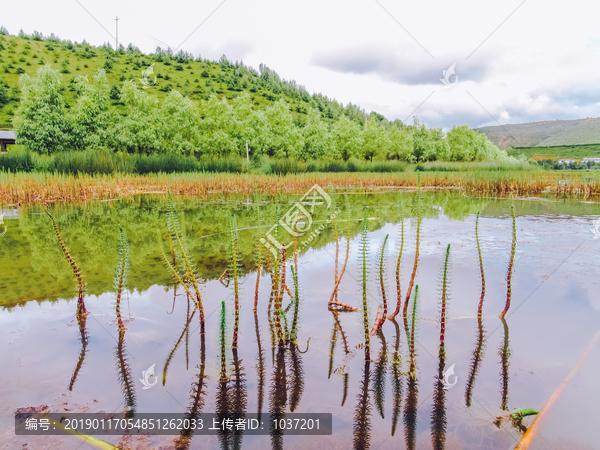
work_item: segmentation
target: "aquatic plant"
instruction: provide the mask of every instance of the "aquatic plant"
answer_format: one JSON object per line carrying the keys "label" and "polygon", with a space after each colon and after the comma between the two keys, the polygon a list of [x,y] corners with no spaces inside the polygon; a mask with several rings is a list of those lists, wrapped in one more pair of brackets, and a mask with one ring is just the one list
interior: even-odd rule
{"label": "aquatic plant", "polygon": [[379,311],[370,335],[374,335],[380,329],[387,318],[387,300],[385,284],[386,274],[387,248],[387,241],[389,237],[387,233],[384,239],[378,249],[376,259],[378,263],[378,277],[380,293],[382,298],[382,310]]}
{"label": "aquatic plant", "polygon": [[396,307],[394,312],[388,316],[388,319],[393,320],[399,313],[402,305],[401,288],[401,282],[400,280],[401,276],[400,271],[404,245],[404,226],[405,228],[404,219],[404,209],[403,204],[401,201],[399,205],[400,219],[400,242],[398,250],[398,256],[396,266],[395,276],[396,286],[396,294],[397,302]]}
{"label": "aquatic plant", "polygon": [[476,345],[472,355],[468,380],[466,385],[465,398],[465,403],[467,407],[471,407],[471,400],[475,382],[477,376],[480,368],[480,363],[483,357],[485,350],[485,337],[484,339],[485,331],[481,315],[478,318],[478,329]]}
{"label": "aquatic plant", "polygon": [[241,275],[241,259],[239,255],[238,246],[237,221],[235,216],[228,211],[229,237],[229,272],[233,280],[234,308],[234,321],[232,347],[237,348],[239,325],[239,316],[240,312],[239,297],[239,278]]}
{"label": "aquatic plant", "polygon": [[447,423],[445,408],[445,392],[446,388],[444,375],[445,369],[446,352],[445,347],[445,339],[447,315],[447,310],[449,279],[449,268],[450,244],[448,244],[444,261],[442,268],[441,285],[440,289],[441,293],[440,308],[440,327],[438,353],[438,372],[434,382],[433,405],[433,409],[431,415],[430,426],[433,449],[438,450],[443,450],[445,446],[446,429]]}
{"label": "aquatic plant", "polygon": [[395,339],[394,352],[392,356],[392,361],[390,366],[392,385],[393,400],[392,415],[392,422],[391,435],[394,436],[396,431],[401,408],[402,396],[401,364],[401,358],[399,350],[400,344],[400,331],[399,326],[395,319],[391,319],[391,321],[395,327],[396,335]]}
{"label": "aquatic plant", "polygon": [[119,329],[123,331],[126,329],[122,319],[121,312],[121,300],[124,292],[127,286],[130,264],[130,252],[127,237],[125,231],[121,225],[119,227],[118,261],[114,277],[114,288],[117,292],[115,308]]}
{"label": "aquatic plant", "polygon": [[87,351],[88,342],[89,342],[87,330],[86,331],[87,314],[83,313],[81,314],[77,314],[76,317],[78,324],[80,336],[81,347],[77,363],[70,380],[68,388],[69,391],[72,391],[74,385],[77,379],[79,373],[83,365]]}
{"label": "aquatic plant", "polygon": [[418,286],[416,284],[414,298],[409,315],[410,315],[409,322],[405,322],[408,341],[410,363],[409,374],[409,378],[416,376],[416,348],[415,350],[416,335],[418,331],[419,309],[418,290]]}
{"label": "aquatic plant", "polygon": [[[334,320],[331,334],[329,352],[328,380],[329,378],[330,380],[333,370],[335,350],[337,342],[338,327],[335,320]],[[336,314],[336,312],[332,310],[332,314]]]}
{"label": "aquatic plant", "polygon": [[388,360],[387,353],[387,344],[384,335],[380,329],[377,334],[381,341],[381,345],[380,350],[373,375],[373,384],[374,402],[377,410],[382,418],[385,418],[385,401],[386,377]]}
{"label": "aquatic plant", "polygon": [[508,404],[507,406],[508,399],[509,377],[509,369],[511,352],[509,345],[509,329],[506,321],[502,315],[500,318],[502,322],[504,330],[504,337],[502,346],[500,347],[499,354],[501,358],[501,404],[500,408],[503,410],[508,410]]}
{"label": "aquatic plant", "polygon": [[[232,350],[233,357],[232,362],[231,379],[232,385],[229,392],[230,394],[230,402],[234,421],[244,420],[246,416],[247,400],[247,384],[244,369],[238,356],[238,350],[235,346]],[[240,449],[242,444],[243,432],[242,430],[237,430],[232,439],[232,449]]]}
{"label": "aquatic plant", "polygon": [[417,182],[418,187],[415,201],[416,217],[416,239],[415,256],[413,269],[407,290],[407,292],[403,310],[403,316],[406,317],[407,313],[408,305],[412,291],[416,274],[418,268],[420,247],[420,233],[422,218],[422,212],[423,206],[421,188],[421,180],[419,174]]}
{"label": "aquatic plant", "polygon": [[258,317],[256,309],[254,312],[255,328],[256,337],[257,343],[257,362],[256,366],[257,374],[257,408],[258,420],[260,421],[262,412],[262,408],[264,396],[265,372],[264,356],[264,352],[262,348],[262,343],[260,335],[260,331]]}
{"label": "aquatic plant", "polygon": [[116,352],[116,356],[117,362],[119,379],[126,409],[125,414],[126,418],[132,417],[135,413],[135,404],[136,404],[134,383],[130,365],[129,364],[125,352],[125,342],[124,338],[126,329],[119,327],[119,335]]}
{"label": "aquatic plant", "polygon": [[481,284],[481,292],[480,299],[478,307],[478,317],[481,318],[482,316],[482,309],[485,296],[485,279],[484,268],[481,250],[479,238],[479,231],[478,227],[480,212],[477,212],[475,230],[479,261],[480,268]]}
{"label": "aquatic plant", "polygon": [[501,312],[500,317],[504,317],[510,307],[512,295],[512,276],[514,269],[514,260],[516,249],[517,241],[516,218],[514,202],[514,199],[511,194],[511,205],[512,227],[512,244],[510,258],[507,273],[506,279],[507,283],[507,298],[504,310]]}
{"label": "aquatic plant", "polygon": [[290,340],[293,344],[297,342],[299,317],[300,305],[300,294],[299,283],[298,279],[297,266],[295,271],[293,265],[289,268],[291,269],[294,286],[294,291],[292,299],[292,303],[294,307],[293,317],[292,324],[290,331]]}
{"label": "aquatic plant", "polygon": [[[416,433],[418,404],[418,381],[415,373],[414,375],[408,377],[407,382],[407,393],[403,415],[403,419],[405,435],[405,442],[407,450],[415,450],[416,446]],[[411,366],[413,363],[411,360]]]}
{"label": "aquatic plant", "polygon": [[290,396],[289,400],[290,412],[294,412],[297,408],[303,395],[305,385],[303,363],[301,353],[297,345],[293,340],[289,344],[289,349],[288,356],[289,354],[290,377],[289,386]]}
{"label": "aquatic plant", "polygon": [[[230,418],[231,406],[229,380],[227,373],[226,344],[226,306],[225,301],[221,301],[221,306],[219,326],[219,345],[220,373],[216,395],[215,408],[216,419],[220,424],[224,420]],[[222,448],[229,448],[229,444],[231,435],[231,431],[224,427],[219,427],[217,433]]]}
{"label": "aquatic plant", "polygon": [[[207,376],[205,374],[206,364],[205,335],[201,333],[200,338],[201,342],[200,349],[200,359],[199,372],[197,376],[197,380],[192,385],[190,393],[190,402],[185,416],[190,422],[195,419],[198,419],[204,406],[206,393],[205,389]],[[175,450],[187,450],[189,449],[194,430],[191,427],[187,428],[184,427],[180,433],[180,436],[174,441]]]}
{"label": "aquatic plant", "polygon": [[370,361],[367,357],[364,364],[363,375],[357,397],[357,405],[355,409],[353,428],[353,448],[356,450],[367,450],[370,448],[371,434],[371,409],[369,384],[370,376]]}
{"label": "aquatic plant", "polygon": [[197,310],[193,310],[191,315],[188,314],[186,322],[182,331],[179,337],[173,346],[168,355],[163,368],[162,375],[162,383],[164,387],[166,385],[167,377],[169,366],[172,360],[184,337],[187,333],[192,320]]}
{"label": "aquatic plant", "polygon": [[[184,234],[181,226],[179,218],[171,192],[168,190],[167,197],[168,203],[167,222],[168,230],[172,240],[176,244],[175,246],[180,260],[183,261],[183,272],[179,271],[175,266],[173,266],[167,257],[161,244],[161,251],[165,262],[169,270],[186,291],[189,296],[193,299],[200,314],[200,320],[201,334],[205,333],[204,309],[200,292],[197,270],[191,259],[191,254],[187,247]],[[194,291],[192,294],[191,287]]]}
{"label": "aquatic plant", "polygon": [[264,256],[265,249],[264,245],[261,239],[262,217],[260,205],[256,204],[255,208],[256,216],[257,236],[255,242],[256,251],[255,254],[255,261],[257,273],[257,277],[255,289],[254,307],[254,311],[257,310],[259,290],[259,285],[261,276],[261,272],[265,264],[265,254]]}
{"label": "aquatic plant", "polygon": [[[328,304],[328,309],[336,309],[342,311],[356,311],[357,308],[337,301],[338,290],[342,279],[346,271],[350,250],[351,224],[351,211],[347,193],[344,193],[346,220],[346,252],[343,266],[338,277],[337,272],[337,257],[338,253],[336,249],[336,283]],[[336,231],[336,241],[337,239],[337,229]]]}
{"label": "aquatic plant", "polygon": [[367,295],[368,273],[368,257],[370,244],[368,238],[368,222],[367,211],[365,208],[363,216],[363,224],[359,242],[360,260],[360,277],[359,281],[361,286],[364,338],[365,360],[370,360],[370,344],[369,323]]}
{"label": "aquatic plant", "polygon": [[445,356],[445,337],[447,317],[447,305],[449,298],[449,266],[450,248],[450,244],[448,244],[444,261],[442,268],[440,292],[441,290],[440,307],[440,342],[439,351]]}
{"label": "aquatic plant", "polygon": [[56,221],[52,214],[46,209],[45,210],[46,214],[50,217],[59,245],[71,267],[71,269],[77,280],[78,297],[77,308],[77,316],[88,313],[85,307],[84,298],[86,288],[82,273],[80,269],[65,243],[61,235],[60,230]]}
{"label": "aquatic plant", "polygon": [[228,381],[227,373],[226,354],[225,348],[226,340],[226,306],[225,301],[222,301],[221,306],[219,326],[219,344],[220,366],[220,376],[219,381]]}
{"label": "aquatic plant", "polygon": [[274,421],[278,421],[286,418],[285,412],[288,401],[288,390],[286,365],[285,356],[285,347],[280,345],[277,350],[275,362],[271,379],[271,387],[269,397],[270,425],[269,423],[271,442],[271,448],[275,450],[283,449],[283,437],[284,431],[279,427],[273,427]]}

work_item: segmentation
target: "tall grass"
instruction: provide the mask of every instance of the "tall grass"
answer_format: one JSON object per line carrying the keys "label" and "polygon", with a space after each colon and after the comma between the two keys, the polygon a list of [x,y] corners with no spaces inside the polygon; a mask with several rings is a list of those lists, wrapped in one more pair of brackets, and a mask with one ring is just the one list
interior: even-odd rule
{"label": "tall grass", "polygon": [[[354,173],[304,174],[280,176],[249,174],[150,174],[145,176],[120,174],[112,175],[78,176],[66,174],[22,173],[12,174],[0,172],[0,204],[26,204],[75,201],[87,201],[95,199],[110,199],[144,193],[165,193],[169,190],[177,195],[209,196],[215,194],[280,194],[305,192],[316,183],[325,186],[331,183],[338,189],[416,188],[417,184],[417,173],[412,172],[391,174],[375,173]],[[513,173],[505,172],[467,172],[449,173],[421,172],[421,184],[424,189],[459,189],[466,194],[478,195],[483,194],[497,196],[523,196],[547,194],[583,198],[600,195],[600,174],[521,171]]]}

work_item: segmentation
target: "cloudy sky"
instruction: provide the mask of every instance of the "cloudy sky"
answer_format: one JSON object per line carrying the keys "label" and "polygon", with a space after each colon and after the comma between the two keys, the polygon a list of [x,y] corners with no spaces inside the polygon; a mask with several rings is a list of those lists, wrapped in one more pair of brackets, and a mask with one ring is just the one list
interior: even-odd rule
{"label": "cloudy sky", "polygon": [[[205,58],[218,59],[222,54],[256,68],[263,62],[285,79],[294,79],[312,92],[320,92],[345,104],[352,101],[369,111],[374,110],[391,119],[410,121],[416,116],[428,125],[449,128],[456,124],[467,124],[473,127],[544,120],[600,117],[600,1],[510,0],[502,2],[467,0],[445,1],[343,0],[291,2],[287,0],[118,1],[64,0],[34,1],[4,2],[1,8],[0,21],[11,33],[38,31],[74,41],[86,40],[95,45],[110,41],[114,46],[115,16],[119,17],[119,43],[134,43],[144,52],[153,52],[157,45],[180,48]],[[448,88],[440,80],[453,63],[455,75],[447,74]]]}

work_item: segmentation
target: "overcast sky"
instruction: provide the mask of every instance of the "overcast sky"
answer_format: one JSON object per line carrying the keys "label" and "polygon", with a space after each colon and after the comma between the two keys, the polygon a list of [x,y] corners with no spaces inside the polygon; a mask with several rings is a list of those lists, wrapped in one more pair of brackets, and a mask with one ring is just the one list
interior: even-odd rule
{"label": "overcast sky", "polygon": [[[600,117],[600,2],[593,0],[508,0],[503,2],[474,0],[440,1],[346,0],[342,1],[306,0],[299,2],[267,0],[145,1],[36,0],[4,2],[0,8],[0,23],[12,33],[38,31],[74,41],[86,40],[96,46],[108,41],[114,45],[115,17],[119,17],[119,43],[134,43],[144,52],[153,52],[158,45],[182,49],[209,59],[218,59],[222,54],[256,68],[262,62],[286,79],[294,79],[312,92],[320,92],[345,104],[352,101],[369,111],[374,110],[389,118],[412,122],[415,115],[429,126],[441,126],[448,129],[455,125],[467,124],[473,127],[544,120]],[[453,63],[455,74],[448,77],[449,88],[439,80]]]}

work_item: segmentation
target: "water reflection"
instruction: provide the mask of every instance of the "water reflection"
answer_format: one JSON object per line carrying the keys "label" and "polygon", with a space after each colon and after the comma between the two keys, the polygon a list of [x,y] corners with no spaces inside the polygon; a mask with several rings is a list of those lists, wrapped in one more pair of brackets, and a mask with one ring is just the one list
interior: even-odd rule
{"label": "water reflection", "polygon": [[119,383],[120,383],[125,406],[125,417],[134,417],[136,404],[134,381],[126,354],[125,335],[126,330],[119,328],[119,332],[118,341],[116,349],[116,357],[118,372]]}
{"label": "water reflection", "polygon": [[509,359],[511,354],[509,344],[509,329],[506,321],[504,317],[500,317],[503,326],[504,336],[502,346],[500,347],[499,354],[501,358],[501,404],[500,408],[503,410],[508,410],[508,400],[509,378],[509,367],[510,363]]}
{"label": "water reflection", "polygon": [[369,383],[370,379],[370,367],[371,361],[367,358],[364,364],[363,373],[363,377],[361,381],[359,392],[357,396],[357,404],[355,410],[353,432],[353,442],[355,450],[366,450],[370,448],[371,434],[371,407]]}
{"label": "water reflection", "polygon": [[71,392],[76,381],[85,358],[87,352],[88,340],[88,334],[86,328],[87,317],[87,313],[83,313],[81,314],[77,314],[76,317],[79,329],[80,336],[81,348],[77,362],[69,383],[68,390]]}
{"label": "water reflection", "polygon": [[475,349],[472,354],[468,380],[466,385],[465,398],[465,403],[467,407],[471,406],[472,395],[476,379],[480,369],[480,364],[485,352],[485,330],[483,324],[482,317],[478,316],[478,325],[476,343]]}
{"label": "water reflection", "polygon": [[402,393],[401,364],[402,366],[401,355],[399,350],[400,344],[400,330],[399,325],[395,319],[389,320],[395,325],[395,339],[394,352],[392,356],[392,360],[390,369],[392,382],[393,402],[392,420],[391,435],[394,436],[397,428],[397,425],[400,414],[402,399]]}

